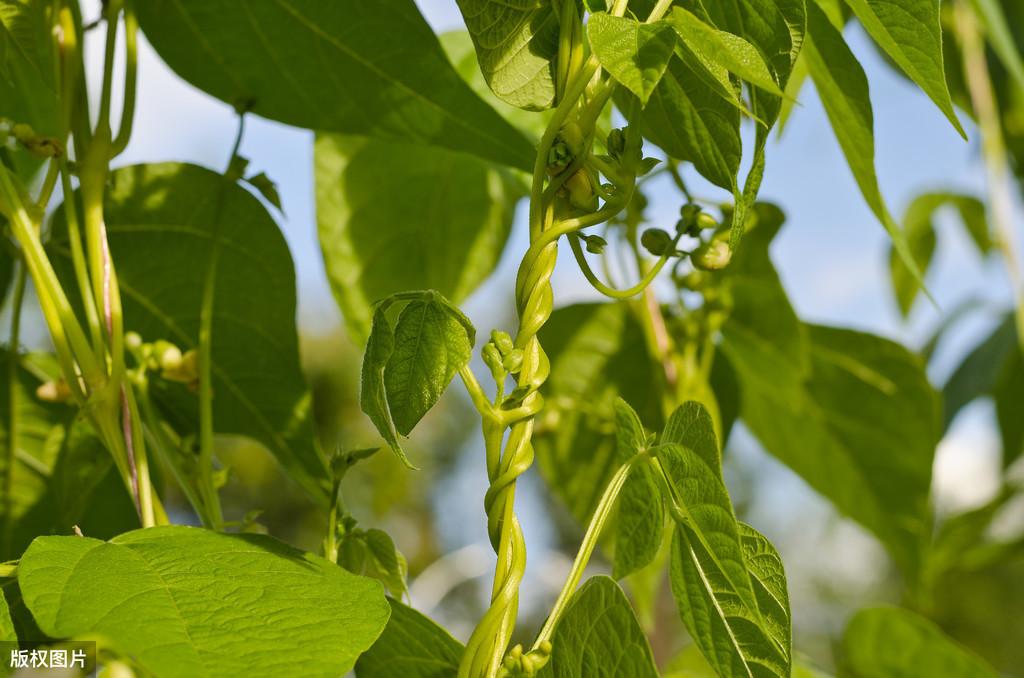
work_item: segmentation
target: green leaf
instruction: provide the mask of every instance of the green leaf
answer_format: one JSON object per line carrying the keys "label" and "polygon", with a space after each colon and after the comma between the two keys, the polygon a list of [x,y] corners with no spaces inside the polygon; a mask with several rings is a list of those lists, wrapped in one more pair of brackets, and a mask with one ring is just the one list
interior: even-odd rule
{"label": "green leaf", "polygon": [[[467,364],[471,356],[475,333],[468,319],[437,292],[427,291],[394,295],[382,301],[375,312],[374,321],[363,362],[360,406],[404,464],[413,469],[400,446],[397,434],[407,436],[419,421],[433,406],[447,388],[457,371]],[[409,300],[399,316],[396,326],[393,330],[384,312],[394,301]]]}
{"label": "green leaf", "polygon": [[411,0],[344,1],[324,3],[320,0],[276,0],[254,4],[227,0],[152,0],[137,7],[139,22],[151,44],[173,70],[196,87],[232,105],[284,123],[312,129],[438,146],[465,152],[530,171],[534,153],[528,141],[474,94],[451,67],[435,35]]}
{"label": "green leaf", "polygon": [[259,192],[265,200],[275,207],[279,211],[283,212],[282,205],[276,183],[268,177],[264,172],[258,174],[247,178],[244,180]]}
{"label": "green leaf", "polygon": [[371,648],[358,658],[355,670],[357,678],[391,678],[396,675],[405,678],[454,678],[465,648],[445,630],[421,613],[390,598],[391,615],[383,632]]}
{"label": "green leaf", "polygon": [[[17,558],[34,538],[41,534],[70,533],[74,524],[93,536],[109,536],[138,527],[134,506],[109,454],[85,422],[76,422],[75,409],[66,405],[42,402],[35,393],[44,381],[26,366],[31,357],[23,356],[17,371],[12,371],[12,354],[0,350],[0,477],[5,481],[0,488],[0,560]],[[12,397],[16,400],[17,442],[11,466],[7,466],[11,427]]]}
{"label": "green leaf", "polygon": [[397,550],[393,541],[387,532],[377,529],[362,530],[353,529],[346,532],[339,546],[338,564],[354,574],[373,578],[381,581],[392,595],[402,599],[407,593],[407,564],[403,555]]}
{"label": "green leaf", "polygon": [[434,289],[459,304],[495,269],[508,237],[521,188],[504,172],[472,157],[440,149],[333,135],[318,135],[315,147],[317,216],[321,249],[328,278],[351,335],[361,344],[369,334],[373,302],[400,291],[415,289]]}
{"label": "green leaf", "polygon": [[533,442],[540,473],[553,494],[558,497],[580,524],[586,524],[609,480],[619,465],[615,432],[615,401],[619,397],[635,406],[641,419],[654,427],[661,427],[661,393],[657,375],[646,352],[643,331],[628,305],[623,303],[592,303],[558,308],[538,335],[551,363],[551,375],[542,390],[545,400],[545,412],[537,421]]}
{"label": "green leaf", "polygon": [[406,466],[411,468],[412,465],[402,450],[388,402],[384,378],[384,373],[395,346],[394,331],[383,307],[378,306],[374,313],[373,323],[364,354],[361,371],[360,408],[370,419],[386,442],[399,457]]}
{"label": "green leaf", "polygon": [[916,678],[923,675],[932,678],[996,678],[999,674],[981,659],[951,640],[936,626],[926,619],[910,611],[896,608],[871,608],[859,611],[849,623],[844,634],[842,645],[846,663],[858,678]]}
{"label": "green leaf", "polygon": [[1002,319],[991,334],[974,348],[956,369],[947,381],[943,388],[945,423],[944,430],[948,430],[956,416],[962,408],[977,398],[990,393],[1014,353],[1018,352],[1016,329],[1013,315],[1009,314]]}
{"label": "green leaf", "polygon": [[[129,167],[112,172],[105,203],[106,228],[122,294],[126,329],[136,331],[147,341],[165,339],[185,351],[197,347],[202,295],[209,267],[216,262],[212,339],[214,427],[217,433],[243,435],[261,443],[314,498],[325,501],[330,490],[326,462],[314,436],[310,394],[300,367],[295,319],[296,301],[294,266],[285,239],[263,205],[249,192],[209,170],[188,164],[167,163]],[[184,432],[198,431],[197,396],[184,385],[161,381],[153,385],[154,395],[172,424]],[[54,257],[62,262],[62,279],[73,286],[69,247],[61,209],[51,246]]]}
{"label": "green leaf", "polygon": [[529,110],[545,110],[553,105],[555,96],[554,63],[558,50],[559,22],[551,3],[538,0],[518,0],[512,3],[502,0],[456,0],[475,46],[481,70],[488,85],[499,98],[511,105]]}
{"label": "green leaf", "polygon": [[781,97],[783,93],[760,53],[755,47],[743,38],[728,32],[718,30],[702,21],[696,16],[683,8],[677,7],[668,15],[667,22],[673,27],[685,44],[706,62],[713,62],[721,65],[740,78],[766,91]]}
{"label": "green leaf", "polygon": [[840,33],[816,4],[816,0],[807,3],[808,35],[805,45],[805,51],[808,67],[835,134],[866,203],[888,232],[896,252],[915,280],[922,281],[923,277],[916,263],[905,236],[892,217],[880,191],[875,170],[875,150],[872,109],[866,75]]}
{"label": "green leaf", "polygon": [[734,310],[722,331],[722,348],[737,374],[741,390],[741,418],[769,453],[781,460],[844,513],[869,529],[883,542],[906,573],[916,572],[923,542],[930,531],[928,500],[934,451],[939,436],[938,399],[925,374],[921,360],[901,346],[875,336],[799,323],[768,257],[767,247],[777,226],[761,220],[727,270]]}
{"label": "green leaf", "polygon": [[[664,505],[654,468],[645,461],[634,466],[620,491],[617,507],[617,518],[614,524],[615,541],[613,575],[616,580],[621,579],[646,566],[654,559],[661,545],[664,533],[665,515]],[[648,448],[648,437],[635,411],[619,397],[615,402],[617,460],[621,465]]]}
{"label": "green leaf", "polygon": [[[29,124],[39,135],[58,136],[60,110],[54,78],[52,36],[49,12],[51,4],[45,0],[0,0],[0,118],[7,118],[16,123]],[[15,151],[12,155],[18,174],[25,179],[41,166],[40,160],[25,152]]]}
{"label": "green leaf", "polygon": [[[735,106],[706,85],[706,79],[712,75],[700,75],[700,59],[673,58],[646,106],[638,117],[643,134],[675,159],[691,162],[701,175],[713,183],[728,190],[736,188],[742,150],[739,128],[740,112]],[[616,98],[619,108],[629,117],[633,116],[631,99],[617,91]]]}
{"label": "green leaf", "polygon": [[789,676],[791,664],[790,615],[784,572],[781,560],[767,539],[748,526],[740,524],[744,562],[756,591],[756,608],[736,594],[720,566],[684,523],[679,523],[676,529],[671,558],[670,580],[681,616],[695,642],[718,676],[729,678],[736,676]]}
{"label": "green leaf", "polygon": [[653,24],[641,23],[635,19],[611,16],[604,13],[590,15],[587,25],[588,38],[593,52],[610,75],[639,98],[642,107],[646,107],[655,88],[665,72],[677,41],[676,35],[668,24],[659,21]]}
{"label": "green leaf", "polygon": [[489,86],[480,67],[473,40],[467,30],[452,30],[439,35],[439,39],[449,59],[459,74],[477,95],[492,107],[507,121],[524,133],[531,141],[538,142],[551,116],[550,112],[538,113],[513,106],[496,96]]}
{"label": "green leaf", "polygon": [[43,631],[56,639],[96,633],[133,658],[145,672],[163,676],[232,675],[275,676],[301,665],[304,676],[339,676],[352,668],[358,655],[370,647],[384,628],[390,613],[379,582],[353,575],[319,557],[306,554],[261,534],[230,535],[182,526],[167,526],[129,532],[106,542],[82,537],[39,537],[19,561],[18,578],[25,602]]}
{"label": "green leaf", "polygon": [[945,115],[960,135],[966,139],[966,135],[954,111],[946,81],[943,59],[942,32],[939,20],[939,3],[929,0],[845,0],[874,40],[913,81],[926,93]]}
{"label": "green leaf", "polygon": [[538,673],[538,678],[654,678],[658,676],[650,646],[625,595],[616,583],[608,577],[598,576],[590,579],[575,593],[556,626],[551,640],[553,648],[550,661]]}
{"label": "green leaf", "polygon": [[1020,407],[1024,400],[1024,354],[1019,350],[1013,352],[1011,359],[1005,364],[993,390],[993,397],[995,401],[997,420],[1000,429],[1003,446],[1002,460],[1004,469],[1008,469],[1017,459],[1024,455],[1024,419],[1020,415]]}
{"label": "green leaf", "polygon": [[12,621],[8,605],[4,596],[0,594],[0,642],[13,642],[18,640],[13,621]]}
{"label": "green leaf", "polygon": [[[927,274],[936,245],[936,237],[933,219],[935,212],[947,206],[956,208],[964,226],[981,253],[986,254],[992,248],[984,203],[973,197],[959,194],[938,192],[922,194],[916,197],[908,207],[903,219],[903,228],[909,248],[922,276]],[[904,317],[908,315],[921,288],[921,282],[911,274],[895,251],[891,249],[889,259],[891,280],[900,310]]]}
{"label": "green leaf", "polygon": [[1024,89],[1024,61],[1018,48],[1003,9],[998,0],[971,0],[975,15],[979,18],[984,28],[989,44],[1019,88]]}

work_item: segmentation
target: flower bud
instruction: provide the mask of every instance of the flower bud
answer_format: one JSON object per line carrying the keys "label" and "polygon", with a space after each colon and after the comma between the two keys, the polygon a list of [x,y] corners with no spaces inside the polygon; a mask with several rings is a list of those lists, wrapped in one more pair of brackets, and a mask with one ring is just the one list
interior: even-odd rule
{"label": "flower bud", "polygon": [[[193,349],[182,354],[176,365],[172,364],[174,357],[173,352],[158,353],[155,357],[161,363],[161,375],[167,380],[188,384],[197,383],[199,379],[198,358],[198,352]],[[168,368],[163,366],[165,356],[170,359]]]}
{"label": "flower bud", "polygon": [[503,367],[509,374],[516,374],[521,370],[524,355],[522,349],[515,349],[509,353],[502,362]]}
{"label": "flower bud", "polygon": [[580,236],[585,243],[586,249],[589,253],[596,254],[602,254],[608,244],[606,240],[602,237],[597,235],[589,235],[581,234]]}
{"label": "flower bud", "polygon": [[514,344],[510,335],[506,332],[497,329],[491,331],[491,341],[497,348],[501,356],[505,356],[514,350]]}
{"label": "flower bud", "polygon": [[708,271],[714,271],[723,269],[730,263],[732,255],[732,250],[727,240],[716,238],[703,245],[695,251],[691,258],[695,267],[701,270]]}
{"label": "flower bud", "polygon": [[36,390],[36,395],[38,399],[44,402],[55,403],[61,403],[69,401],[72,395],[71,389],[63,379],[53,381],[48,381],[39,385]]}
{"label": "flower bud", "polygon": [[598,204],[598,198],[592,182],[586,171],[581,169],[574,174],[565,182],[565,186],[569,193],[569,200],[571,205],[576,208],[590,212],[596,211]]}
{"label": "flower bud", "polygon": [[654,256],[662,256],[671,253],[672,244],[673,242],[671,237],[666,231],[656,228],[652,228],[643,232],[641,236],[641,245]]}

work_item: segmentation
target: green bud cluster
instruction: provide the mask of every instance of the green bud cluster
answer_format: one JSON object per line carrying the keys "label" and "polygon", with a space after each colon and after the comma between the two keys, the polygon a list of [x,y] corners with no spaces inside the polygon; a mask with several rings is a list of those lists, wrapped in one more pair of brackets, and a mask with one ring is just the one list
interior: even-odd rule
{"label": "green bud cluster", "polygon": [[680,219],[676,225],[677,232],[686,234],[691,237],[699,237],[701,231],[715,229],[720,225],[710,214],[703,212],[701,207],[694,203],[685,203],[680,210]]}
{"label": "green bud cluster", "polygon": [[141,367],[147,371],[156,373],[167,380],[186,384],[193,388],[197,387],[199,378],[198,353],[194,348],[182,353],[180,348],[164,339],[145,344],[136,332],[130,332],[125,335],[125,345],[133,354]]}
{"label": "green bud cluster", "polygon": [[30,125],[22,123],[15,123],[9,119],[0,117],[0,145],[10,150],[15,150],[20,146],[37,156],[47,158],[62,156],[64,151],[59,141],[53,138],[37,134]]}

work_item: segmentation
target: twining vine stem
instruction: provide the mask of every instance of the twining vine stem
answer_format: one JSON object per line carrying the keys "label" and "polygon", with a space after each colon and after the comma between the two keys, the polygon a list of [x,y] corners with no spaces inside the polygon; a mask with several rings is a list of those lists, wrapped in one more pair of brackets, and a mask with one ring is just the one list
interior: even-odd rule
{"label": "twining vine stem", "polygon": [[[551,367],[537,336],[553,311],[553,294],[550,283],[557,256],[557,239],[612,219],[626,206],[637,178],[628,176],[629,186],[618,186],[627,199],[611,199],[593,214],[566,218],[557,215],[555,193],[560,176],[546,184],[550,151],[574,112],[583,132],[592,139],[595,121],[612,94],[614,82],[600,80],[600,66],[594,54],[582,61],[582,27],[577,13],[562,6],[559,55],[571,63],[557,63],[557,105],[539,143],[531,185],[529,218],[530,246],[523,259],[516,280],[516,304],[520,322],[513,346],[523,354],[514,392],[521,395],[518,407],[502,408],[503,383],[497,384],[497,396],[491,405],[474,378],[463,369],[462,378],[482,416],[489,485],[485,498],[489,537],[498,557],[492,587],[491,604],[469,639],[459,670],[460,678],[492,678],[499,676],[518,613],[518,593],[526,565],[525,542],[514,508],[516,479],[533,464],[532,437],[535,417],[544,405],[539,390],[547,378]],[[585,542],[577,558],[578,572],[566,585],[561,605],[549,621],[548,636],[588,560],[604,520],[591,523],[595,533]],[[514,654],[520,670],[529,673],[544,663],[549,643],[539,641],[528,656]],[[647,21],[659,20],[671,6],[671,0],[659,0]],[[629,0],[615,0],[608,12],[613,16],[623,16]],[[652,274],[626,292],[639,293],[653,278]],[[589,140],[573,151],[587,157],[590,145]],[[609,487],[609,510],[618,489]],[[568,170],[576,172],[578,156]],[[612,296],[622,292],[605,287]],[[623,181],[617,174],[608,179]]]}

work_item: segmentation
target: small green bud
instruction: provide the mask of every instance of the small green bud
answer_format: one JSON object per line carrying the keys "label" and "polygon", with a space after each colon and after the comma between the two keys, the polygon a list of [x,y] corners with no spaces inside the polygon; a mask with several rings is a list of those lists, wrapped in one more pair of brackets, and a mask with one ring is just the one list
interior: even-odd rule
{"label": "small green bud", "polygon": [[625,150],[626,143],[623,129],[612,129],[609,134],[607,140],[607,147],[609,155],[616,160],[620,159]]}
{"label": "small green bud", "polygon": [[160,361],[161,369],[161,375],[167,380],[193,385],[197,384],[199,379],[198,358],[198,352],[193,349],[181,355],[177,365],[163,367],[162,359],[163,354],[157,353],[155,357]]}
{"label": "small green bud", "polygon": [[522,349],[515,349],[506,356],[502,362],[503,367],[509,374],[516,374],[521,370],[524,355]]}
{"label": "small green bud", "polygon": [[154,343],[153,348],[153,354],[159,367],[163,371],[174,371],[180,369],[183,357],[181,350],[176,346],[164,340],[161,340]]}
{"label": "small green bud", "polygon": [[130,331],[125,334],[125,346],[130,350],[136,350],[142,346],[142,338],[137,332]]}
{"label": "small green bud", "polygon": [[565,187],[568,191],[570,203],[573,207],[590,212],[596,211],[598,204],[598,197],[591,179],[586,170],[581,169],[571,176],[565,183]]}
{"label": "small green bud", "polygon": [[67,402],[72,398],[72,393],[68,384],[62,379],[45,382],[39,385],[36,390],[36,396],[40,401],[52,403],[60,403]]}
{"label": "small green bud", "polygon": [[491,342],[495,345],[502,356],[506,356],[515,348],[511,336],[505,331],[494,329],[491,333]]}
{"label": "small green bud", "polygon": [[701,270],[708,271],[714,271],[724,269],[731,262],[732,250],[729,244],[726,240],[716,238],[698,248],[694,253],[692,257],[692,261],[695,267]]}
{"label": "small green bud", "polygon": [[720,224],[709,214],[701,212],[696,219],[696,225],[699,230],[708,230],[717,228]]}
{"label": "small green bud", "polygon": [[656,228],[652,228],[643,232],[641,236],[641,244],[647,251],[656,256],[661,256],[670,253],[672,246],[672,238],[666,231]]}
{"label": "small green bud", "polygon": [[481,353],[482,357],[485,364],[490,370],[496,382],[504,379],[505,371],[502,364],[503,358],[499,350],[494,343],[489,342],[483,346]]}
{"label": "small green bud", "polygon": [[596,254],[602,254],[608,244],[606,240],[602,237],[597,235],[589,235],[581,234],[580,236],[585,243],[586,249],[589,253]]}

